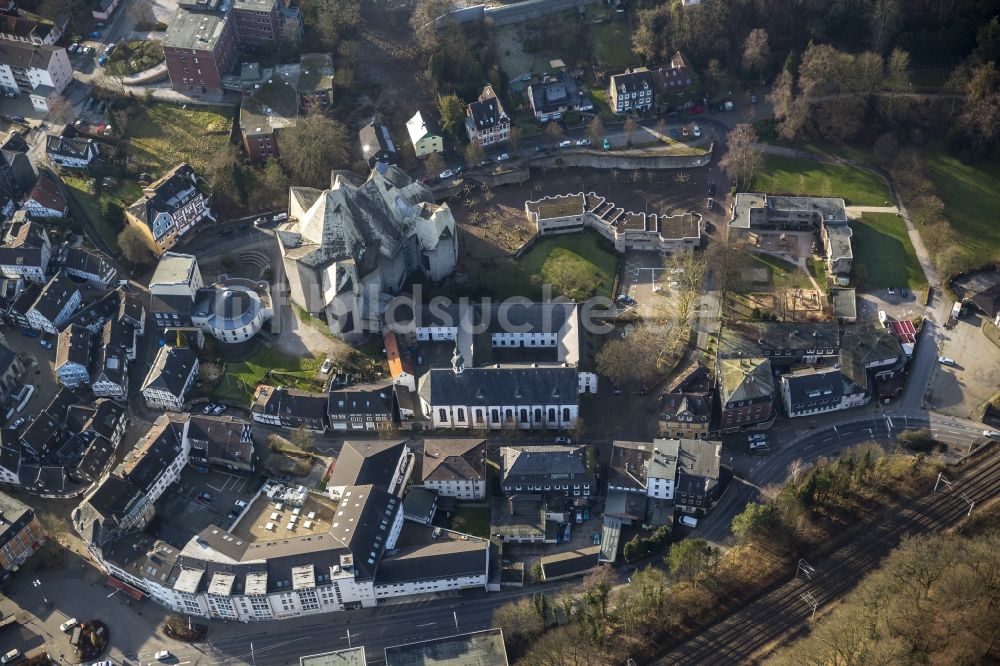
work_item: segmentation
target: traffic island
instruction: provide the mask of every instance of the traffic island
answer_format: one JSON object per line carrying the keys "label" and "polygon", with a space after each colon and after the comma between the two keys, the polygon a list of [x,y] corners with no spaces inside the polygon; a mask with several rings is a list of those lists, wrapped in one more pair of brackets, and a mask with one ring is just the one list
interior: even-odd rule
{"label": "traffic island", "polygon": [[207,633],[207,626],[200,624],[193,624],[190,619],[178,614],[171,614],[164,623],[161,629],[164,635],[175,640],[186,642],[198,642],[203,641]]}

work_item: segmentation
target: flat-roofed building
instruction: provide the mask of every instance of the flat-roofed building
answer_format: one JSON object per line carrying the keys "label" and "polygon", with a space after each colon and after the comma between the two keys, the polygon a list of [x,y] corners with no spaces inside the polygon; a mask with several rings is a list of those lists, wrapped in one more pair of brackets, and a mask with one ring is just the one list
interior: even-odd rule
{"label": "flat-roofed building", "polygon": [[385,666],[486,666],[508,666],[508,662],[502,632],[499,628],[385,648]]}

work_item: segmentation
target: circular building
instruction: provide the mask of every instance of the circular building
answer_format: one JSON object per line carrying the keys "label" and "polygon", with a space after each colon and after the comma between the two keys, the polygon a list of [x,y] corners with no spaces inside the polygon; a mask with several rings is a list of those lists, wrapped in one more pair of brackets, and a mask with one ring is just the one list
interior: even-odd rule
{"label": "circular building", "polygon": [[272,316],[272,309],[269,288],[266,283],[239,278],[231,278],[198,290],[191,314],[192,324],[208,334],[225,343],[237,343],[246,341],[253,337]]}

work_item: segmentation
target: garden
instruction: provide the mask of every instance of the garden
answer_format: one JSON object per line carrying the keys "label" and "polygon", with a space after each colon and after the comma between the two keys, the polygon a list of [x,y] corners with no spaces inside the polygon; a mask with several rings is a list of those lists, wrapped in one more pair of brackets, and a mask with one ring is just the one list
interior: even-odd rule
{"label": "garden", "polygon": [[165,103],[152,103],[135,107],[128,120],[128,159],[134,170],[148,172],[155,178],[182,162],[188,162],[199,174],[204,174],[208,165],[214,156],[226,150],[233,125],[233,109],[228,107],[192,106],[177,106]]}
{"label": "garden", "polygon": [[853,233],[852,242],[854,257],[854,275],[857,285],[864,290],[894,287],[907,287],[917,290],[926,284],[924,274],[908,235],[905,223],[901,217],[890,213],[864,213],[862,218],[851,223]]}
{"label": "garden", "polygon": [[108,56],[109,65],[113,63],[120,63],[119,70],[128,75],[133,75],[151,68],[164,61],[164,54],[162,43],[157,40],[135,40],[119,43]]}
{"label": "garden", "polygon": [[767,154],[762,169],[754,176],[750,190],[772,194],[832,197],[842,197],[848,205],[867,206],[879,206],[892,205],[892,196],[885,182],[876,173],[845,165],[823,163],[812,160]]}

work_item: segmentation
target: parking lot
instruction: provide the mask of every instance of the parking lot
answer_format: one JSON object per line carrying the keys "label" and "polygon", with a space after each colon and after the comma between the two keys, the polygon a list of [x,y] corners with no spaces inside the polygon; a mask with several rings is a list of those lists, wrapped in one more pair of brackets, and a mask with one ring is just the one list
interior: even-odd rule
{"label": "parking lot", "polygon": [[925,309],[919,299],[919,294],[909,289],[895,288],[891,294],[888,289],[878,289],[868,292],[858,293],[858,321],[876,321],[878,317],[878,312],[883,311],[896,320],[910,320],[924,315]]}
{"label": "parking lot", "polygon": [[979,420],[984,405],[1000,388],[1000,350],[983,333],[980,327],[983,319],[978,315],[972,314],[962,319],[951,329],[937,328],[939,355],[954,359],[955,367],[938,363],[932,374],[924,400],[927,407],[951,416]]}
{"label": "parking lot", "polygon": [[213,523],[227,528],[232,521],[230,513],[238,499],[249,503],[262,484],[261,478],[235,475],[215,470],[204,473],[189,467],[182,472],[180,486],[172,486],[164,495],[161,508],[157,511],[159,518],[168,528],[167,533],[185,540]]}

